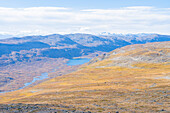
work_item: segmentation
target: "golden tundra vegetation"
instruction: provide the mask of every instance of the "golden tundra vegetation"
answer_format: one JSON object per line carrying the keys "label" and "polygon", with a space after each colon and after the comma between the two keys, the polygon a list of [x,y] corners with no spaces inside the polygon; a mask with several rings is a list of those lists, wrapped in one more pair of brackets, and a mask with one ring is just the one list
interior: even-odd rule
{"label": "golden tundra vegetation", "polygon": [[16,91],[3,94],[0,95],[0,103],[3,104],[19,103],[28,104],[43,104],[62,105],[70,107],[62,108],[58,107],[57,109],[77,110],[81,111],[102,112],[170,112],[170,61],[169,57],[170,53],[170,42],[158,42],[156,43],[152,43],[136,45],[132,45],[121,48],[95,58],[88,63],[83,66],[75,72],[62,76],[57,77],[44,82],[32,87]]}

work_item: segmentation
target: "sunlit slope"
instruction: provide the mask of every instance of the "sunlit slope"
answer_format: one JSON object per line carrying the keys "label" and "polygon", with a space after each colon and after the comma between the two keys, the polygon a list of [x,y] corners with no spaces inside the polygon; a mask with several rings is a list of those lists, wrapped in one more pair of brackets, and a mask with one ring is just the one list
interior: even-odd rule
{"label": "sunlit slope", "polygon": [[127,46],[113,51],[107,54],[97,57],[90,61],[90,63],[73,73],[55,78],[42,83],[36,86],[22,90],[12,92],[4,94],[0,96],[0,103],[15,103],[38,104],[60,104],[68,106],[74,106],[75,110],[98,112],[109,112],[114,111],[131,112],[135,111],[140,112],[157,112],[162,111],[166,112],[170,111],[169,107],[170,105],[170,96],[169,98],[170,90],[170,42],[162,42],[160,43],[151,43],[143,45],[137,45]]}

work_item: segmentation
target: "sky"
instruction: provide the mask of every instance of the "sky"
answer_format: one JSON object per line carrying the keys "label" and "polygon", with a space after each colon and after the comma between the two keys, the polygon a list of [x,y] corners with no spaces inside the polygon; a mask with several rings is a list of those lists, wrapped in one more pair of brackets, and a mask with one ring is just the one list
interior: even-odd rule
{"label": "sky", "polygon": [[118,33],[126,34],[131,33],[135,34],[138,33],[149,33],[170,34],[170,0],[0,0],[0,34],[7,34],[15,36],[34,35],[62,34],[77,33],[82,33],[99,34],[103,32]]}

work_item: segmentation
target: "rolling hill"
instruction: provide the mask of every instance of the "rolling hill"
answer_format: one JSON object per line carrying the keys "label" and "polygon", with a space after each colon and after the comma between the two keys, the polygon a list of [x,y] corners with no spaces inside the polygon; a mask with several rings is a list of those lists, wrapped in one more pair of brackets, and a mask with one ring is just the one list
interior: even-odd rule
{"label": "rolling hill", "polygon": [[[62,110],[59,112],[64,112],[68,111],[73,112],[79,111],[86,112],[139,112],[164,112],[168,113],[170,110],[169,106],[170,81],[170,42],[168,41],[166,42],[159,42],[143,44],[129,45],[99,56],[94,58],[88,63],[82,66],[76,71],[72,73],[57,77],[44,82],[32,87],[0,95],[0,103],[4,105],[2,105],[0,110],[4,110],[8,108],[12,111],[17,111],[34,110],[34,112],[49,110],[53,111],[58,110]],[[38,106],[35,108],[30,106]]]}
{"label": "rolling hill", "polygon": [[123,35],[119,34],[105,35],[78,34],[68,34],[64,35],[56,34],[51,35],[43,36],[34,36],[16,37],[5,39],[0,39],[0,79],[1,83],[0,88],[0,92],[14,90],[18,89],[24,86],[24,84],[32,81],[34,77],[38,77],[42,74],[40,73],[49,72],[52,70],[56,69],[57,65],[61,69],[56,70],[57,74],[49,78],[57,77],[55,76],[58,75],[67,74],[64,72],[71,72],[78,67],[71,67],[64,65],[68,60],[77,57],[84,57],[93,58],[99,55],[127,45],[138,44],[143,44],[151,42],[155,42],[170,41],[170,35],[148,34],[131,34]]}
{"label": "rolling hill", "polygon": [[52,58],[63,58],[70,59],[74,57],[80,57],[84,55],[88,55],[97,52],[109,52],[117,48],[119,48],[127,45],[138,44],[142,44],[150,42],[155,42],[170,41],[170,36],[166,35],[152,34],[140,34],[132,35],[134,34],[124,35],[101,35],[97,36],[89,34],[70,34],[66,35],[52,34],[54,35],[40,36],[27,36],[19,38],[17,37],[6,39],[4,39],[0,40],[0,66],[4,66],[9,64],[13,64],[19,62],[26,61],[28,62],[35,58],[45,57]]}

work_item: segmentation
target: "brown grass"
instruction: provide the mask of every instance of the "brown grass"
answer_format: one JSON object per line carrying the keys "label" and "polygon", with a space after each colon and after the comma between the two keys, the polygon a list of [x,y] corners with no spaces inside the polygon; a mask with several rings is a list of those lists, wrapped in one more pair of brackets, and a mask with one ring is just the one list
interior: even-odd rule
{"label": "brown grass", "polygon": [[[15,103],[38,104],[62,104],[66,106],[73,105],[75,110],[87,111],[98,112],[114,112],[118,111],[123,112],[160,112],[163,108],[166,112],[170,111],[169,104],[170,106],[170,98],[167,96],[170,89],[170,79],[155,79],[158,77],[169,76],[170,72],[170,63],[158,63],[160,64],[152,63],[140,63],[132,64],[133,67],[140,67],[138,68],[130,68],[113,66],[109,67],[95,68],[96,67],[102,65],[102,66],[113,62],[107,59],[102,61],[83,67],[78,71],[62,76],[49,80],[33,87],[4,94],[0,96],[0,103]],[[33,93],[30,91],[38,91]]]}

